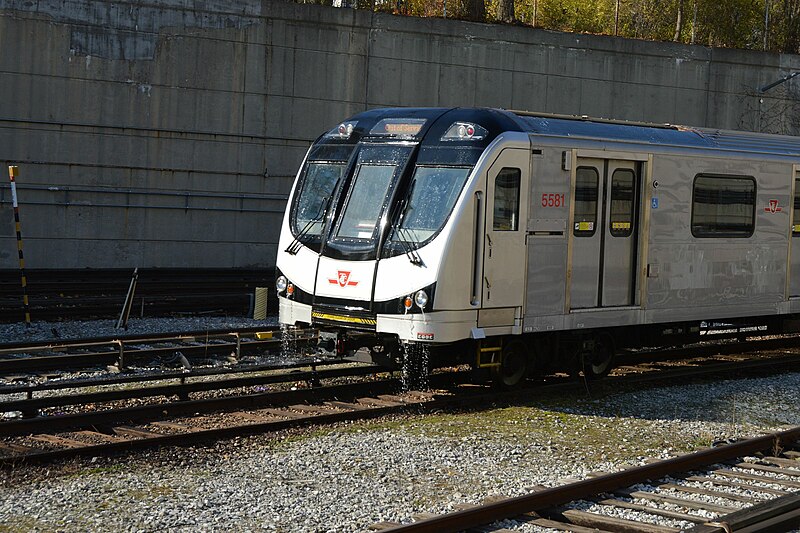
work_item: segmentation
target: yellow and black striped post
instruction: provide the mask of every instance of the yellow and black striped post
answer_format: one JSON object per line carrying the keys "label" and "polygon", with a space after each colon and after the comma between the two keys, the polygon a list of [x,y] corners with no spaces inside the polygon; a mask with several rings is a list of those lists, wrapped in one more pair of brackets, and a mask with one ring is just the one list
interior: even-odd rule
{"label": "yellow and black striped post", "polygon": [[21,279],[26,327],[31,327],[31,322],[29,308],[29,303],[27,293],[27,283],[24,266],[24,260],[20,225],[19,210],[16,189],[16,184],[15,179],[18,173],[18,166],[8,166],[11,188],[14,216],[20,269],[21,273]]}

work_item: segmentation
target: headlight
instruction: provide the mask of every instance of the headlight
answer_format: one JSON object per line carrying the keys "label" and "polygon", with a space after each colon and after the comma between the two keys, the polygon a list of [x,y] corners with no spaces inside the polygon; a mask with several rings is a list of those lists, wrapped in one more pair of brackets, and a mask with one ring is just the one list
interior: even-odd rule
{"label": "headlight", "polygon": [[278,292],[281,293],[286,290],[286,289],[288,285],[288,281],[286,277],[282,275],[276,279],[275,285]]}
{"label": "headlight", "polygon": [[428,296],[426,292],[422,290],[420,290],[415,293],[414,297],[414,301],[419,308],[422,309],[425,307],[428,302]]}

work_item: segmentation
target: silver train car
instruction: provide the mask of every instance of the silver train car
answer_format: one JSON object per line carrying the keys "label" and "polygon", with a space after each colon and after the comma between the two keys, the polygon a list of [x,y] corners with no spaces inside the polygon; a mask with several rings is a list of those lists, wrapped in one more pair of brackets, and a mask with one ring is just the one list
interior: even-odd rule
{"label": "silver train car", "polygon": [[794,137],[529,114],[492,109],[376,109],[353,116],[319,138],[309,150],[297,176],[283,222],[278,251],[276,279],[281,324],[318,327],[324,345],[344,356],[358,350],[384,365],[397,363],[408,348],[422,344],[431,348],[433,362],[452,363],[446,355],[488,370],[504,385],[515,385],[533,370],[558,367],[600,377],[611,368],[614,354],[631,347],[667,345],[712,338],[797,331],[800,312],[800,140]]}

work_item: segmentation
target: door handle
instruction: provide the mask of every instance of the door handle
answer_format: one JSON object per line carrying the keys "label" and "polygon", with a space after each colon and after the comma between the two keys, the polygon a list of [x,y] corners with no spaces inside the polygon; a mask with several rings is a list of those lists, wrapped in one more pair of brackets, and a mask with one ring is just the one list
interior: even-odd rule
{"label": "door handle", "polygon": [[484,277],[484,279],[487,289],[491,290],[491,285],[487,277]]}

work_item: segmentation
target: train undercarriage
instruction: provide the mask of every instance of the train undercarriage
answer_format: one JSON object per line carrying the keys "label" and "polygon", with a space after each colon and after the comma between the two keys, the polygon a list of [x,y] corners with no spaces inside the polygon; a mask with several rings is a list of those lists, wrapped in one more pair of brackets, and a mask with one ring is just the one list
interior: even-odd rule
{"label": "train undercarriage", "polygon": [[451,343],[401,341],[396,335],[346,328],[325,328],[319,331],[317,350],[347,360],[374,363],[393,371],[402,371],[417,380],[437,367],[468,365],[476,372],[500,387],[509,388],[522,384],[527,378],[561,371],[590,381],[607,375],[617,363],[632,353],[645,349],[665,348],[698,343],[743,340],[750,337],[800,332],[800,318],[780,316],[713,321],[704,321],[597,329],[578,332],[570,331],[497,336],[480,339],[467,339]]}

